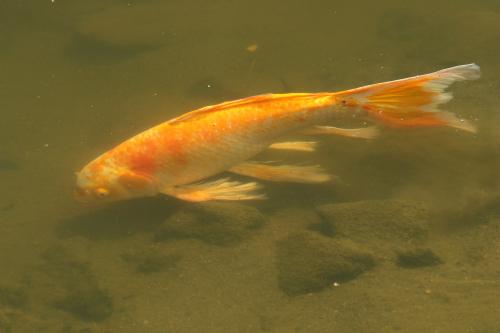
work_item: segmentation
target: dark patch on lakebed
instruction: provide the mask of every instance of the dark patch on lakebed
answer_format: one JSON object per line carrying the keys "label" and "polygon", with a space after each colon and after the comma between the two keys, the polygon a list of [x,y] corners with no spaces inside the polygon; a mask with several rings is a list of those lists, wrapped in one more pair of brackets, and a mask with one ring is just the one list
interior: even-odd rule
{"label": "dark patch on lakebed", "polygon": [[28,302],[28,298],[25,289],[17,286],[0,285],[0,305],[9,307],[14,308],[25,308]]}
{"label": "dark patch on lakebed", "polygon": [[166,219],[157,232],[155,236],[156,240],[161,241],[167,241],[171,239],[181,239],[190,238],[197,239],[209,244],[221,246],[226,246],[235,244],[249,237],[253,232],[261,227],[265,222],[265,216],[256,208],[251,206],[233,202],[205,202],[207,203],[192,204],[184,208],[179,210]]}
{"label": "dark patch on lakebed", "polygon": [[9,204],[0,205],[0,212],[6,212],[11,210],[15,208],[16,204],[14,203],[7,203]]}
{"label": "dark patch on lakebed", "polygon": [[440,257],[437,256],[431,249],[423,248],[418,248],[410,250],[404,251],[400,251],[397,255],[396,262],[398,266],[405,268],[416,268],[439,265],[443,263]]}
{"label": "dark patch on lakebed", "polygon": [[339,282],[346,282],[358,278],[362,273],[372,269],[378,262],[395,261],[398,266],[404,268],[420,268],[438,265],[443,262],[426,244],[428,239],[429,225],[432,219],[432,211],[425,203],[405,200],[366,200],[353,202],[325,204],[316,208],[321,222],[309,225],[309,231],[294,232],[277,243],[277,251],[278,281],[280,289],[288,295],[293,296],[314,292],[319,292]]}
{"label": "dark patch on lakebed", "polygon": [[152,250],[143,250],[145,251],[140,251],[125,253],[121,257],[124,261],[134,266],[137,273],[148,274],[168,271],[174,269],[181,257],[180,255],[176,254],[164,254],[158,251]]}
{"label": "dark patch on lakebed", "polygon": [[346,239],[334,239],[312,232],[295,232],[277,243],[278,267],[279,273],[278,277],[280,289],[288,295],[293,296],[319,291],[338,282],[344,282],[354,279],[359,275],[375,266],[375,259],[369,252],[360,245]]}
{"label": "dark patch on lakebed", "polygon": [[84,321],[92,321],[96,322],[105,320],[113,313],[113,300],[107,290],[101,287],[97,278],[93,273],[88,263],[79,260],[61,247],[54,247],[48,249],[43,256],[43,263],[40,268],[44,272],[47,279],[46,284],[50,290],[49,294],[44,296],[51,305],[55,308],[66,312]]}
{"label": "dark patch on lakebed", "polygon": [[94,240],[126,238],[139,232],[153,231],[170,215],[177,210],[177,206],[184,204],[174,200],[167,200],[163,197],[157,197],[155,198],[147,198],[114,203],[97,208],[93,208],[81,214],[77,215],[61,220],[56,230],[59,237],[63,238],[75,236],[82,236],[86,238]]}
{"label": "dark patch on lakebed", "polygon": [[21,169],[20,165],[17,163],[13,161],[6,159],[1,159],[0,157],[0,170],[7,171],[16,171]]}
{"label": "dark patch on lakebed", "polygon": [[159,46],[141,45],[116,45],[109,42],[100,40],[94,37],[75,33],[72,40],[66,48],[66,55],[72,60],[78,63],[90,65],[110,65],[122,62],[147,52],[157,49]]}

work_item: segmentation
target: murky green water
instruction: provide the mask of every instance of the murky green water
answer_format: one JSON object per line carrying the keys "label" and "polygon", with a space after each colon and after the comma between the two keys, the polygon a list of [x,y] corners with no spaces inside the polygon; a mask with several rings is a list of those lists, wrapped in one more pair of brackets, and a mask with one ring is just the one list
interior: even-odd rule
{"label": "murky green water", "polygon": [[[168,1],[152,0],[22,1],[0,1],[0,265],[0,332],[493,332],[500,332],[500,222],[499,211],[500,121],[499,104],[500,2],[492,0],[470,1],[423,1],[408,3],[397,1]],[[265,184],[269,200],[255,203],[194,205],[163,198],[139,200],[96,209],[79,206],[73,199],[74,173],[96,155],[140,131],[196,107],[264,92],[340,90],[472,62],[478,63],[484,72],[481,80],[453,86],[456,98],[446,107],[478,124],[479,132],[473,135],[449,129],[384,131],[380,139],[369,142],[344,138],[324,138],[317,154],[267,152],[263,158],[298,163],[320,163],[340,178],[336,184],[318,185]],[[255,44],[255,53],[246,49]]]}

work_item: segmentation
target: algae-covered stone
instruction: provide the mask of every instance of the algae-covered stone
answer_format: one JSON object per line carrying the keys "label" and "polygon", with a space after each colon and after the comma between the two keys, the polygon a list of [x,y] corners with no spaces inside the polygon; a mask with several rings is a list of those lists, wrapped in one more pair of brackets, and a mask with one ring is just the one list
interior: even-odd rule
{"label": "algae-covered stone", "polygon": [[428,249],[421,248],[417,248],[411,250],[398,252],[396,262],[400,267],[409,268],[416,268],[430,266],[434,266],[442,263],[442,261],[432,250]]}
{"label": "algae-covered stone", "polygon": [[256,208],[236,203],[207,202],[207,203],[189,205],[174,214],[166,220],[157,235],[157,239],[162,240],[166,240],[172,238],[196,238],[211,244],[220,245],[228,245],[236,243],[247,237],[264,223],[264,217]]}
{"label": "algae-covered stone", "polygon": [[332,239],[313,232],[306,231],[291,234],[285,239],[278,242],[277,255],[278,253],[279,285],[282,290],[289,295],[297,295],[319,291],[331,285],[335,282],[346,281],[356,278],[360,274],[374,266],[375,261],[370,254],[352,241],[345,239]]}
{"label": "algae-covered stone", "polygon": [[428,222],[430,218],[430,211],[425,204],[418,202],[399,200],[371,200],[348,203],[334,204],[327,204],[319,207],[318,211],[323,218],[328,230],[337,237],[345,237],[360,243],[382,248],[390,245],[416,243],[423,241],[426,237],[428,229]]}
{"label": "algae-covered stone", "polygon": [[131,263],[135,266],[135,270],[139,273],[147,274],[151,273],[167,271],[175,267],[181,256],[174,254],[163,254],[156,251],[149,250],[151,251],[143,251],[131,253],[127,253],[121,256],[125,261]]}

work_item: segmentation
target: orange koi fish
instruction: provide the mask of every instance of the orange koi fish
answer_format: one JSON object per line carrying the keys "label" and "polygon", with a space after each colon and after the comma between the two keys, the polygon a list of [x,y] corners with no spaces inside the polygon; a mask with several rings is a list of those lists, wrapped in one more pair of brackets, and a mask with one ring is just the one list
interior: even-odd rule
{"label": "orange koi fish", "polygon": [[82,202],[100,201],[112,201],[164,194],[188,201],[263,199],[263,195],[256,192],[259,187],[257,183],[232,181],[226,178],[213,181],[205,180],[226,171],[262,180],[307,183],[320,183],[328,181],[332,178],[318,166],[275,165],[250,160],[257,154],[268,148],[307,151],[314,151],[314,142],[278,142],[283,136],[295,133],[314,135],[339,135],[372,139],[377,133],[377,128],[344,129],[324,125],[341,115],[359,115],[391,127],[439,127],[446,126],[474,133],[476,128],[468,121],[459,118],[452,113],[439,110],[438,106],[449,101],[453,96],[443,90],[456,81],[479,79],[481,69],[473,63],[441,70],[433,73],[399,80],[375,84],[340,92],[270,94],[255,96],[205,107],[185,114],[149,129],[127,140],[93,160],[77,174],[76,198]]}

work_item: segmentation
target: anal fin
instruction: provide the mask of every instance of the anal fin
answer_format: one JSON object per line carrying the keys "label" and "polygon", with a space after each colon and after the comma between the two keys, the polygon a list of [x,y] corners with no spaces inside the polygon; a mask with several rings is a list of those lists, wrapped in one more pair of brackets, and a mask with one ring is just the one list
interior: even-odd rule
{"label": "anal fin", "polygon": [[169,195],[185,201],[198,202],[216,200],[224,200],[231,201],[265,199],[264,195],[253,192],[261,186],[254,182],[243,183],[235,181],[231,181],[227,178],[222,179],[210,182],[198,183],[188,185],[169,187],[162,190],[163,194]]}
{"label": "anal fin", "polygon": [[354,138],[373,139],[379,135],[379,130],[374,126],[367,127],[361,128],[356,128],[348,129],[329,126],[313,126],[315,127],[308,128],[302,131],[302,134],[311,135],[336,135]]}
{"label": "anal fin", "polygon": [[254,162],[246,162],[233,167],[228,171],[242,175],[274,182],[290,182],[312,184],[330,181],[332,177],[323,171],[321,167],[316,165],[312,166],[300,166],[286,165],[276,166]]}
{"label": "anal fin", "polygon": [[282,142],[274,143],[269,146],[270,149],[285,150],[291,150],[307,152],[311,152],[315,151],[316,146],[318,142],[310,141],[291,141],[289,142]]}

